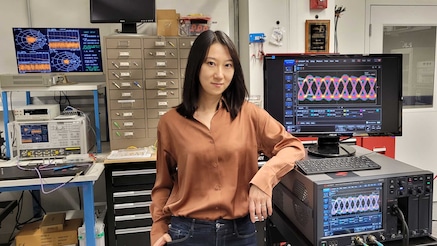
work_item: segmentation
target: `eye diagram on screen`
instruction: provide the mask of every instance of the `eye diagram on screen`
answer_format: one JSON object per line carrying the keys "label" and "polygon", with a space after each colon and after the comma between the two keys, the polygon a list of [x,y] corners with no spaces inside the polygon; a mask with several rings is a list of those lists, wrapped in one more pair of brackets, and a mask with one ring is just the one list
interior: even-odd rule
{"label": "eye diagram on screen", "polygon": [[61,72],[102,72],[102,67],[101,48],[99,30],[95,28],[72,28],[68,29],[62,28],[13,28],[14,40],[15,44],[17,64],[19,73],[38,73]]}
{"label": "eye diagram on screen", "polygon": [[365,75],[348,75],[352,73],[345,73],[338,76],[325,75],[303,74],[298,80],[298,100],[304,103],[314,101],[333,101],[337,102],[348,101],[375,101],[377,96],[376,91],[376,77]]}

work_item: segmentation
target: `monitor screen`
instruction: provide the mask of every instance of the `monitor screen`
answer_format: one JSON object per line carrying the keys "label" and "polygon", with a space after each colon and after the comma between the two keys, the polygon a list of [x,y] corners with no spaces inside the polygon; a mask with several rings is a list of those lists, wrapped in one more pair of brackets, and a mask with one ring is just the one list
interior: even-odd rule
{"label": "monitor screen", "polygon": [[327,157],[334,157],[346,155],[353,155],[354,149],[339,143],[340,137],[363,136],[400,136],[402,119],[402,54],[374,54],[366,55],[354,54],[350,55],[332,54],[269,54],[264,57],[263,71],[264,75],[264,108],[275,118],[284,125],[288,132],[299,137],[318,137],[318,143],[309,149],[310,153]]}
{"label": "monitor screen", "polygon": [[47,123],[43,124],[38,124],[20,125],[21,135],[21,143],[23,144],[44,143],[48,143],[49,141],[49,131]]}
{"label": "monitor screen", "polygon": [[122,23],[122,32],[131,33],[136,33],[136,23],[141,23],[156,22],[156,0],[90,0],[90,23]]}
{"label": "monitor screen", "polygon": [[98,28],[13,28],[13,33],[16,55],[18,73],[22,74],[29,73],[59,73],[82,72],[103,72],[102,61],[102,53],[99,30]]}
{"label": "monitor screen", "polygon": [[383,228],[383,208],[382,204],[383,188],[383,183],[380,181],[356,183],[349,184],[345,183],[325,187],[322,191],[323,199],[323,237],[329,237],[347,234],[354,234],[379,230]]}

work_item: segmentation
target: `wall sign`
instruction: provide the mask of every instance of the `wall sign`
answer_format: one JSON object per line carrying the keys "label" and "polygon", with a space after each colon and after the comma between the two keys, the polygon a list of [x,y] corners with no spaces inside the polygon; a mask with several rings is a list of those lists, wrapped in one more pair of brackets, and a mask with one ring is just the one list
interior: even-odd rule
{"label": "wall sign", "polygon": [[305,27],[305,53],[329,53],[329,47],[330,25],[330,20],[306,20]]}

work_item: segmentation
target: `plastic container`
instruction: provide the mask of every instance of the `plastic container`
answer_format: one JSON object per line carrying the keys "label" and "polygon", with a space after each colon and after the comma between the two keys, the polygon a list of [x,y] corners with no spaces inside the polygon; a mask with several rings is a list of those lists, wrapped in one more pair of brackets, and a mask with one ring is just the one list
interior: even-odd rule
{"label": "plastic container", "polygon": [[[95,228],[96,246],[105,246],[105,241],[104,226],[105,226],[103,222],[101,221],[96,221]],[[86,246],[86,238],[85,227],[83,224],[82,226],[78,228],[78,234],[79,246]]]}

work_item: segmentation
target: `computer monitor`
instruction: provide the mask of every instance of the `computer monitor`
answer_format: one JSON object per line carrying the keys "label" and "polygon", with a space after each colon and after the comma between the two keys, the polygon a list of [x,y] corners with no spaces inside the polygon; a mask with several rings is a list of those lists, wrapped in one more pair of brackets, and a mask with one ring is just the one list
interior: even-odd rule
{"label": "computer monitor", "polygon": [[90,23],[122,23],[122,33],[137,33],[137,23],[152,23],[156,21],[156,0],[90,0]]}
{"label": "computer monitor", "polygon": [[402,54],[396,54],[267,54],[264,58],[263,68],[264,78],[264,108],[275,118],[284,125],[287,131],[298,137],[318,137],[317,144],[308,147],[309,154],[326,157],[354,156],[355,149],[340,142],[342,138],[356,136],[402,136]]}
{"label": "computer monitor", "polygon": [[13,28],[13,35],[15,47],[18,72],[19,74],[34,73],[98,73],[103,74],[102,55],[100,36],[98,28]]}

